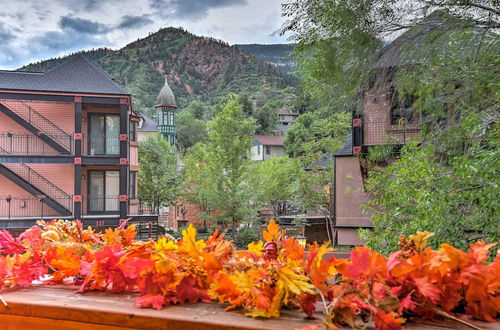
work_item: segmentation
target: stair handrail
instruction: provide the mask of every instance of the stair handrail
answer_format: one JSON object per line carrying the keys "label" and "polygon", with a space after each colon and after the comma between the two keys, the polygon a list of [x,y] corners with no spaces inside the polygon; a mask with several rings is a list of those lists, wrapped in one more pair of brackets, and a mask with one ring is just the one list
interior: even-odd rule
{"label": "stair handrail", "polygon": [[[27,104],[21,100],[0,99],[0,102],[9,108],[7,105],[15,104],[19,104],[25,107],[25,109],[15,109],[22,113],[22,110],[28,111],[28,114],[24,113],[24,119],[34,126],[39,129],[49,137],[59,135],[64,137],[63,141],[67,139],[68,145],[62,142],[58,139],[52,139],[70,152],[71,148],[71,134],[67,133],[58,126]],[[32,115],[36,117],[53,129],[57,131],[53,134],[39,124],[34,120],[32,120]]]}

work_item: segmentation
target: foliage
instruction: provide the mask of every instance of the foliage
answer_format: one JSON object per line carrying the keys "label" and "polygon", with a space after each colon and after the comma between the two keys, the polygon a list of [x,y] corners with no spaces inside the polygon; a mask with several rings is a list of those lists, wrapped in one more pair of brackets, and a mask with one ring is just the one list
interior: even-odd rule
{"label": "foliage", "polygon": [[245,249],[248,245],[249,244],[258,240],[259,240],[259,227],[245,226],[237,231],[237,236],[235,241],[234,242],[235,246],[239,249]]}
{"label": "foliage", "polygon": [[282,308],[300,307],[310,318],[314,315],[318,298],[325,303],[325,325],[332,328],[344,326],[361,329],[373,320],[377,329],[399,329],[409,316],[432,318],[439,315],[464,323],[451,315],[452,311],[462,311],[478,319],[493,322],[500,309],[500,299],[496,294],[500,288],[500,254],[491,263],[487,263],[489,251],[495,245],[482,242],[471,244],[467,253],[443,243],[438,251],[426,246],[427,239],[433,235],[427,231],[400,238],[401,249],[387,258],[363,246],[352,250],[349,261],[326,255],[333,250],[325,245],[312,244],[308,246],[309,254],[292,238],[286,238],[275,222],[271,221],[263,235],[266,243],[261,241],[248,244],[248,250],[236,251],[230,242],[216,232],[207,240],[196,240],[196,230],[191,226],[182,231],[182,239],[175,242],[164,237],[144,242],[134,241],[135,231],[133,225],[125,229],[126,223],[115,229],[107,229],[105,233],[94,233],[90,227],[84,230],[80,221],[54,220],[48,223],[41,221],[15,239],[6,231],[0,231],[0,289],[21,286],[26,287],[50,273],[44,284],[62,283],[64,279],[73,278],[74,284],[80,285],[79,293],[90,291],[140,292],[133,305],[158,309],[174,304],[216,301],[229,304],[226,309],[243,308],[248,316],[270,318],[279,316]]}
{"label": "foliage", "polygon": [[498,200],[499,190],[498,174],[499,140],[497,132],[490,132],[495,136],[469,147],[467,154],[449,158],[447,163],[440,162],[434,156],[435,150],[434,146],[420,146],[411,144],[404,147],[400,159],[383,169],[378,169],[371,172],[367,182],[367,189],[376,196],[370,203],[373,213],[372,220],[375,226],[373,231],[362,231],[361,235],[370,247],[375,248],[385,253],[391,252],[397,248],[397,235],[402,234],[407,235],[424,228],[434,232],[433,246],[437,247],[440,243],[445,242],[464,249],[472,242],[482,239],[491,242],[498,242],[500,238],[497,218],[499,206]]}
{"label": "foliage", "polygon": [[328,153],[332,154],[338,151],[342,147],[344,140],[350,129],[350,123],[351,115],[345,112],[337,113],[324,117],[318,112],[308,112],[298,117],[290,129],[287,131],[285,143],[287,153],[292,157],[302,157],[303,161],[306,166],[316,160],[324,153]]}
{"label": "foliage", "polygon": [[[249,215],[252,211],[250,207],[250,200],[251,192],[248,183],[251,162],[248,156],[252,140],[251,134],[253,133],[255,126],[254,120],[245,116],[235,95],[231,95],[222,110],[217,114],[209,125],[210,130],[207,142],[198,144],[193,152],[188,153],[186,164],[187,180],[189,188],[188,199],[200,201],[208,209],[220,211],[216,216],[218,222],[231,223],[233,227],[233,239],[235,234],[236,223],[248,220]],[[198,191],[199,187],[203,190]]]}
{"label": "foliage", "polygon": [[285,213],[291,206],[290,201],[295,199],[297,194],[297,188],[298,181],[304,174],[300,163],[297,159],[292,159],[286,156],[274,157],[262,162],[257,163],[254,175],[254,180],[256,195],[256,200],[262,203],[272,205],[273,209],[273,218],[277,218]]}
{"label": "foliage", "polygon": [[170,144],[158,133],[150,135],[146,140],[140,142],[139,155],[139,161],[141,165],[138,178],[138,191],[142,201],[154,211],[158,211],[160,207],[174,205],[177,201],[179,193],[180,185],[182,179],[180,174],[177,171],[177,158]]}
{"label": "foliage", "polygon": [[194,115],[191,111],[185,110],[177,114],[176,115],[176,140],[181,150],[184,151],[196,144],[196,143],[205,141],[208,135],[205,121],[196,117],[200,114]]}

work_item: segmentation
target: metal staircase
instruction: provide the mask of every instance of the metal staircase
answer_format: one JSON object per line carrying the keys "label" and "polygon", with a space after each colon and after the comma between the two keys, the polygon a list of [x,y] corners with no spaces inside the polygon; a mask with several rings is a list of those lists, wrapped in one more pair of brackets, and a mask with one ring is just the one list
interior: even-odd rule
{"label": "metal staircase", "polygon": [[[71,196],[66,193],[30,167],[22,163],[4,163],[0,165],[0,173],[32,195],[40,198],[43,203],[49,206],[63,216],[68,216],[72,215],[71,209],[72,201]],[[7,153],[8,152],[0,147],[1,152]]]}
{"label": "metal staircase", "polygon": [[64,154],[71,154],[72,146],[72,139],[71,135],[63,131],[60,127],[56,125],[34,109],[21,100],[0,99],[0,111],[4,113],[49,145],[57,151]]}

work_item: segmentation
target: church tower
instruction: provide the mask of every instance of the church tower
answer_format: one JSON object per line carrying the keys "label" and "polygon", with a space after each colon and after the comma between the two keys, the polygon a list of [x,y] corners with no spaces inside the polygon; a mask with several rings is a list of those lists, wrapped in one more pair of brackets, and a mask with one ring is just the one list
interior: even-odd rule
{"label": "church tower", "polygon": [[173,93],[169,85],[167,80],[167,76],[165,74],[165,83],[158,95],[157,100],[155,107],[158,111],[158,129],[160,133],[164,136],[171,145],[175,148],[176,136],[176,132],[175,111],[177,108],[175,98]]}

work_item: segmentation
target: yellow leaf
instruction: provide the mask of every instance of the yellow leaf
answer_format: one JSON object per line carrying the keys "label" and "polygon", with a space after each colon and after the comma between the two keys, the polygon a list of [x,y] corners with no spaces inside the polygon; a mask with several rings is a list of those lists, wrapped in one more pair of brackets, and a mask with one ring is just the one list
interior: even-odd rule
{"label": "yellow leaf", "polygon": [[166,237],[161,237],[154,245],[155,250],[160,253],[165,253],[172,252],[178,249],[178,247],[176,243],[170,240],[169,239],[168,241]]}
{"label": "yellow leaf", "polygon": [[284,300],[285,304],[288,303],[288,298],[290,293],[295,295],[299,295],[303,293],[314,293],[314,286],[308,282],[308,278],[306,276],[295,273],[293,269],[287,267],[279,268],[279,277],[278,286],[282,285],[284,292]]}
{"label": "yellow leaf", "polygon": [[188,228],[182,231],[182,250],[192,257],[201,257],[203,250],[206,246],[204,240],[196,240],[196,230],[191,223]]}
{"label": "yellow leaf", "polygon": [[263,247],[263,242],[259,240],[258,242],[252,242],[248,244],[248,252],[253,253],[259,256],[262,256],[263,252],[262,253]]}
{"label": "yellow leaf", "polygon": [[434,233],[431,233],[427,231],[422,231],[424,232],[417,231],[417,235],[410,235],[409,237],[410,241],[414,243],[415,246],[418,251],[421,251],[426,247],[428,238],[434,236]]}

